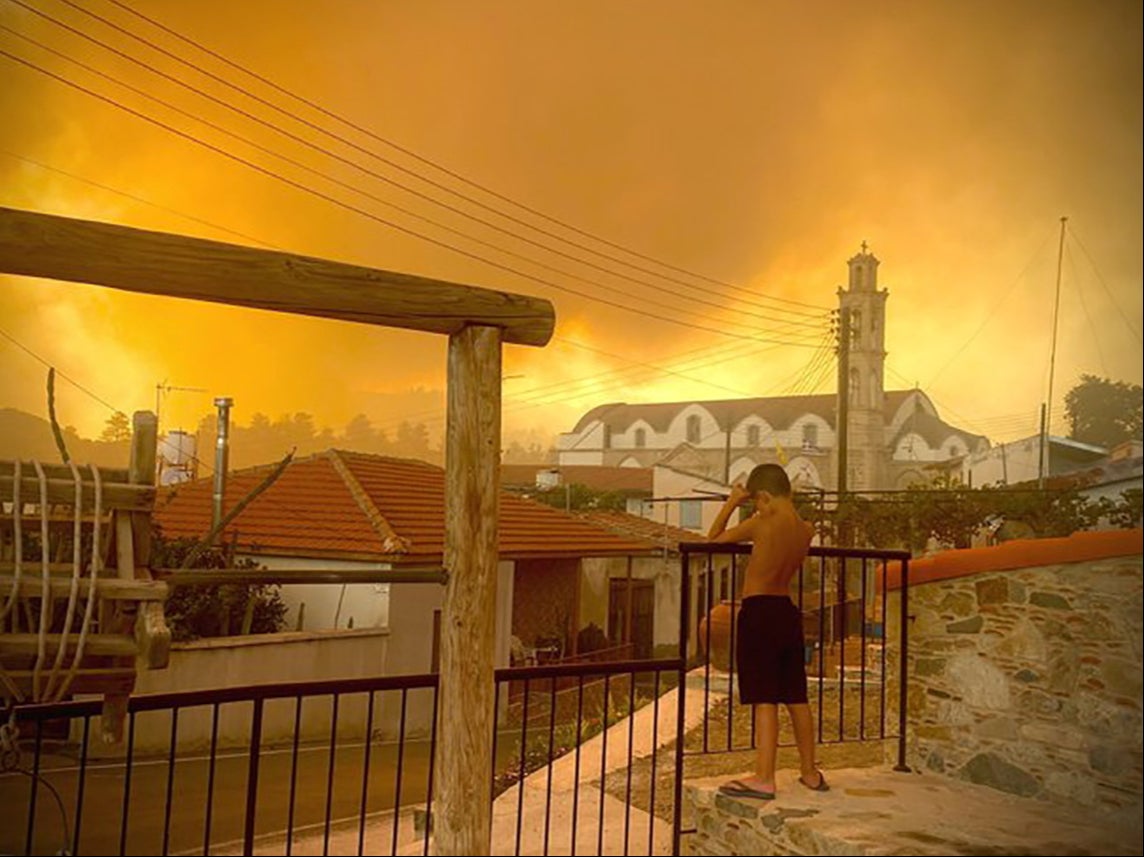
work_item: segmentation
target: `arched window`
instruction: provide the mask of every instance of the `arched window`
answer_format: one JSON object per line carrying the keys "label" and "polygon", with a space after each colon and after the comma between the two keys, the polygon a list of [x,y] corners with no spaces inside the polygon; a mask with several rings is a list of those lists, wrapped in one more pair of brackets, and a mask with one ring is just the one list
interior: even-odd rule
{"label": "arched window", "polygon": [[851,403],[856,405],[860,403],[860,377],[858,368],[852,368],[850,372],[849,397]]}
{"label": "arched window", "polygon": [[757,447],[760,442],[760,427],[757,425],[750,425],[747,429],[747,445],[751,447]]}
{"label": "arched window", "polygon": [[803,425],[802,434],[802,444],[804,449],[818,449],[818,424],[808,422]]}
{"label": "arched window", "polygon": [[644,448],[646,445],[646,431],[642,428],[636,428],[634,436],[634,444],[636,448]]}
{"label": "arched window", "polygon": [[690,443],[694,444],[700,442],[700,417],[694,414],[687,417],[686,425],[686,440]]}

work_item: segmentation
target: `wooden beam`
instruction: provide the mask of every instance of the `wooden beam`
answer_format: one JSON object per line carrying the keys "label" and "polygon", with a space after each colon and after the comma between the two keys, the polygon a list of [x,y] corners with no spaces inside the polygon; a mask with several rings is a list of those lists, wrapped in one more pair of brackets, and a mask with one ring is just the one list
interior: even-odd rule
{"label": "wooden beam", "polygon": [[[129,480],[132,484],[154,487],[156,479],[156,468],[158,433],[158,419],[155,413],[147,411],[136,411],[133,415],[133,428],[130,453]],[[134,511],[130,514],[133,549],[133,564],[135,568],[144,569],[150,565],[152,534],[152,509]]]}
{"label": "wooden beam", "polygon": [[[130,637],[117,634],[97,634],[87,634],[84,649],[85,656],[114,656],[134,658],[138,651],[135,641]],[[39,642],[39,635],[34,633],[0,634],[0,653],[31,656],[37,654]],[[45,634],[45,648],[53,653],[60,648],[61,634]],[[69,655],[77,648],[79,634],[72,633],[67,637],[66,648]]]}
{"label": "wooden beam", "polygon": [[[165,601],[169,595],[169,586],[166,582],[145,580],[122,580],[115,578],[100,578],[96,585],[97,597],[104,600]],[[52,581],[50,585],[52,598],[66,599],[69,595],[71,584],[71,567],[67,564],[67,579],[63,578],[63,572],[59,571],[58,578]],[[86,598],[91,586],[90,578],[83,577],[78,582],[78,597]],[[34,600],[40,598],[42,590],[38,587],[32,589],[23,585],[21,597]],[[7,596],[14,584],[13,578],[0,578],[0,596]],[[0,571],[4,570],[4,564],[0,564]],[[57,569],[53,568],[51,572],[56,573]]]}
{"label": "wooden beam", "polygon": [[268,569],[227,568],[221,569],[179,569],[156,568],[150,570],[157,580],[164,581],[171,586],[194,586],[228,584],[282,585],[324,583],[329,584],[369,583],[446,583],[447,575],[441,568],[344,569],[301,568],[272,570]]}
{"label": "wooden beam", "polygon": [[491,846],[490,780],[492,772],[495,625],[498,549],[501,341],[498,329],[488,327],[469,327],[450,337],[448,356],[448,390],[444,565],[449,575],[443,607],[438,705],[439,740],[433,818],[435,854],[489,855]]}
{"label": "wooden beam", "polygon": [[453,335],[470,324],[500,327],[505,342],[540,346],[549,342],[555,324],[552,303],[542,299],[304,256],[127,227],[0,207],[0,273],[96,284],[131,291]]}
{"label": "wooden beam", "polygon": [[[114,509],[143,511],[151,509],[157,491],[153,486],[113,483],[102,485],[102,512],[106,515],[109,510]],[[55,479],[47,478],[48,504],[53,505],[72,505],[75,499],[75,482],[71,479]],[[39,481],[34,472],[30,478],[26,467],[22,473],[20,488],[21,498],[24,502],[38,504],[40,500]],[[11,502],[14,495],[14,477],[11,473],[7,474],[0,473],[0,500]],[[86,478],[83,482],[82,511],[88,513],[94,510],[94,483]],[[39,526],[39,513],[24,516],[26,520],[34,520]],[[62,520],[72,520],[68,514]],[[56,520],[61,520],[58,516],[51,516]],[[8,515],[3,520],[12,520]]]}

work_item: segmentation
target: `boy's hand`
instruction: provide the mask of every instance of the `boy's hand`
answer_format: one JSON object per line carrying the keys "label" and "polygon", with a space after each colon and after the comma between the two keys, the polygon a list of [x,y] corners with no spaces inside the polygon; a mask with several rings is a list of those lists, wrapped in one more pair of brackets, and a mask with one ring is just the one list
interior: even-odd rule
{"label": "boy's hand", "polygon": [[745,487],[740,483],[736,483],[731,486],[730,493],[728,497],[728,502],[733,505],[738,505],[751,496]]}

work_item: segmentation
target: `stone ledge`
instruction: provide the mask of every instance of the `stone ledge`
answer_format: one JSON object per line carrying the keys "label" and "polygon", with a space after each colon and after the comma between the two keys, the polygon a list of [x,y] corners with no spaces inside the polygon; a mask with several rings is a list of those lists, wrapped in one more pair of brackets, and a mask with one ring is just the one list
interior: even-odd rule
{"label": "stone ledge", "polygon": [[766,802],[718,795],[717,786],[732,776],[687,781],[684,786],[684,815],[693,819],[696,832],[683,837],[683,853],[697,855],[994,855],[1140,855],[1143,850],[1140,819],[1074,810],[1041,801],[1019,798],[991,789],[932,774],[900,773],[884,768],[828,770],[831,792],[814,793],[797,785],[797,772],[780,771],[777,800]]}

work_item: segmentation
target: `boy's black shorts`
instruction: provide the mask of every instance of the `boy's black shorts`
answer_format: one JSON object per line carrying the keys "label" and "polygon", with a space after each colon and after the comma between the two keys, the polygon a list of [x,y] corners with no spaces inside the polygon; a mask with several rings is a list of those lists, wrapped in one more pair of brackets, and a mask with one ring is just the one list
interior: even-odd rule
{"label": "boy's black shorts", "polygon": [[777,703],[804,703],[808,701],[802,616],[796,605],[787,596],[755,595],[744,598],[737,620],[736,653],[740,700],[742,704]]}

